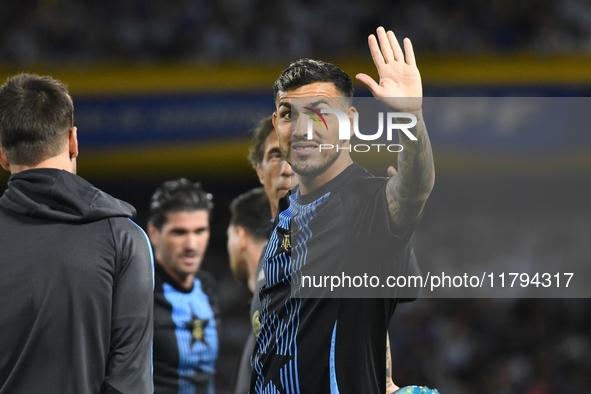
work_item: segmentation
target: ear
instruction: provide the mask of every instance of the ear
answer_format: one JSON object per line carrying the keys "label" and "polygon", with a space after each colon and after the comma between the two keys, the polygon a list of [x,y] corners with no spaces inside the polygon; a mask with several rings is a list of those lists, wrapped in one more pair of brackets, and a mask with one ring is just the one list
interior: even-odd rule
{"label": "ear", "polygon": [[277,112],[275,111],[272,116],[272,123],[274,127],[274,131],[277,133],[278,128],[277,127]]}
{"label": "ear", "polygon": [[238,237],[238,247],[240,252],[245,252],[243,251],[247,249],[248,241],[250,237],[248,233],[243,226],[235,226]]}
{"label": "ear", "polygon": [[5,170],[10,171],[10,164],[6,156],[4,151],[0,145],[0,164]]}
{"label": "ear", "polygon": [[152,244],[157,244],[159,240],[160,232],[150,221],[147,226],[147,230],[148,236]]}
{"label": "ear", "polygon": [[347,109],[346,113],[349,118],[350,124],[350,138],[353,137],[354,133],[354,114],[357,114],[358,112],[355,107],[351,106]]}
{"label": "ear", "polygon": [[68,139],[69,157],[70,159],[74,159],[77,158],[79,153],[78,148],[77,131],[77,127],[72,127],[68,135]]}
{"label": "ear", "polygon": [[255,167],[256,172],[259,179],[259,181],[264,187],[264,174],[260,164],[259,163],[255,163],[254,167]]}

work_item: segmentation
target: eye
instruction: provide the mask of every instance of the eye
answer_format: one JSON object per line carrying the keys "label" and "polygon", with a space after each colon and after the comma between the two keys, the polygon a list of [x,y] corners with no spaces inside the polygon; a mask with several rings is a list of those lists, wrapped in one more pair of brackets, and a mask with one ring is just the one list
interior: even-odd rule
{"label": "eye", "polygon": [[276,162],[282,160],[283,160],[283,156],[279,149],[275,148],[266,153],[265,156],[265,161],[269,163],[270,162]]}

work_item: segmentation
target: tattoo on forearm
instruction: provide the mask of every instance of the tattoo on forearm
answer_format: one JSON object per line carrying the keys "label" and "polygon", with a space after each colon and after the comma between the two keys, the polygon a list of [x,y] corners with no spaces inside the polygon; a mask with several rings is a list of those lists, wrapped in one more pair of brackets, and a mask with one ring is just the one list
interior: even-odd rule
{"label": "tattoo on forearm", "polygon": [[410,130],[418,141],[411,141],[403,132],[399,132],[399,140],[404,149],[398,154],[398,175],[390,180],[387,190],[387,200],[391,219],[395,225],[403,226],[412,223],[421,213],[426,200],[433,186],[435,176],[432,151],[426,128],[421,113],[417,118],[417,125]]}
{"label": "tattoo on forearm", "polygon": [[392,378],[392,363],[390,346],[389,335],[387,335],[386,352],[386,386],[388,387],[394,384]]}

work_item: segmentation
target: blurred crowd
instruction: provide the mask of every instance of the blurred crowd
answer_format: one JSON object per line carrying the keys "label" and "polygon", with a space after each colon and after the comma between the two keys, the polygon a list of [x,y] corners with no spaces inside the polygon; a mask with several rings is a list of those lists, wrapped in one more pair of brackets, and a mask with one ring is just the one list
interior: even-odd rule
{"label": "blurred crowd", "polygon": [[[418,382],[436,387],[443,393],[468,394],[474,393],[495,394],[542,394],[591,392],[591,299],[505,298],[501,299],[422,299],[398,306],[390,327],[394,368],[394,374],[403,385]],[[590,277],[584,274],[591,255],[587,234],[591,233],[591,212],[569,191],[572,186],[562,185],[558,190],[571,197],[571,205],[563,203],[563,198],[546,194],[544,199],[526,202],[530,195],[519,196],[518,186],[510,188],[511,192],[499,192],[501,184],[491,182],[498,193],[505,194],[504,198],[496,198],[493,191],[481,193],[491,195],[489,200],[479,194],[478,202],[437,205],[442,199],[427,207],[415,241],[418,260],[424,266],[451,267],[454,263],[465,267],[476,266],[488,272],[532,272],[542,266],[560,273],[566,271],[563,267],[578,267],[579,279],[585,281]],[[524,181],[521,188],[536,190]]]}
{"label": "blurred crowd", "polygon": [[75,65],[120,62],[142,63],[176,61],[211,63],[223,61],[254,63],[290,61],[303,56],[327,59],[358,56],[368,51],[366,37],[380,24],[392,29],[399,35],[411,37],[417,51],[424,54],[454,53],[458,54],[524,52],[543,54],[591,52],[591,2],[584,0],[532,0],[515,2],[508,0],[434,0],[400,1],[368,0],[362,2],[347,0],[336,3],[328,0],[280,2],[269,0],[109,0],[99,2],[88,0],[20,0],[0,2],[0,64],[28,65],[32,64]]}
{"label": "blurred crowd", "polygon": [[421,299],[412,304],[401,305],[396,312],[390,331],[392,346],[395,381],[400,385],[418,382],[436,387],[443,393],[468,394],[474,393],[493,394],[528,394],[591,393],[591,339],[588,328],[591,323],[591,303],[588,299]]}

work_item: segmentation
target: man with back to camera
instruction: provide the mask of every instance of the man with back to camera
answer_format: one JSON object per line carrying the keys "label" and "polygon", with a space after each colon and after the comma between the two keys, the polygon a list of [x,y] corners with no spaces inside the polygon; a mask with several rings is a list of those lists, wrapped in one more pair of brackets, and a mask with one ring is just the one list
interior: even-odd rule
{"label": "man with back to camera", "polygon": [[[267,196],[271,213],[275,218],[279,200],[285,195],[292,185],[297,184],[297,177],[281,153],[277,136],[272,121],[272,115],[262,119],[252,133],[252,138],[249,159],[258,176]],[[248,393],[252,369],[250,363],[250,359],[254,348],[255,340],[260,328],[259,314],[261,307],[259,296],[260,289],[265,283],[263,268],[264,255],[261,255],[256,270],[249,269],[249,287],[253,292],[253,297],[250,309],[250,315],[253,332],[247,339],[237,373],[234,389],[234,394],[243,394]],[[392,368],[390,353],[389,341],[387,341],[386,359],[387,384],[386,393],[392,393],[399,388],[392,382]],[[409,274],[420,275],[420,271],[412,248],[411,250],[409,265]],[[273,223],[269,221],[256,232],[268,239],[272,233]],[[416,289],[404,289],[409,291],[404,294],[406,298],[400,300],[400,302],[408,302],[418,298],[418,288]],[[388,170],[389,177],[396,175],[396,170],[392,166]],[[260,212],[258,206],[262,201],[257,204],[256,212]],[[247,209],[241,204],[238,208]],[[264,217],[263,213],[258,214]],[[251,287],[254,282],[254,288]]]}
{"label": "man with back to camera", "polygon": [[73,103],[64,84],[50,77],[22,74],[8,79],[0,89],[0,164],[12,173],[6,191],[0,199],[0,302],[3,306],[0,321],[0,393],[152,393],[151,369],[153,265],[150,247],[145,233],[131,220],[136,213],[133,207],[102,192],[75,174],[78,153],[77,128],[73,126]]}
{"label": "man with back to camera", "polygon": [[159,394],[187,393],[210,394],[214,392],[214,375],[219,346],[216,317],[218,307],[213,277],[200,269],[209,241],[210,232],[209,221],[213,206],[211,194],[205,192],[199,183],[194,183],[184,178],[163,183],[156,191],[150,201],[148,233],[154,249],[155,264],[154,315],[154,393]]}
{"label": "man with back to camera", "polygon": [[[336,116],[324,116],[329,126],[325,129],[314,127],[313,140],[307,139],[305,110],[341,109],[351,121],[356,110],[351,105],[353,89],[350,78],[339,69],[327,63],[304,59],[291,64],[276,81],[274,89],[277,112],[272,116],[282,152],[299,177],[299,185],[280,201],[274,230],[266,249],[264,265],[266,284],[261,290],[261,328],[253,357],[253,373],[249,393],[301,393],[318,392],[343,393],[382,393],[386,392],[384,363],[387,326],[396,306],[397,299],[305,298],[300,296],[302,268],[319,265],[326,266],[330,272],[338,272],[352,256],[360,257],[359,251],[375,249],[387,251],[380,266],[392,273],[404,272],[410,251],[410,240],[434,181],[434,172],[431,148],[422,117],[422,88],[410,41],[405,39],[405,57],[394,34],[378,28],[379,47],[375,36],[369,36],[369,46],[380,77],[380,84],[362,73],[357,76],[390,111],[411,113],[419,121],[410,130],[418,141],[412,141],[400,131],[399,138],[404,150],[398,155],[398,176],[389,178],[376,178],[352,162],[347,150],[318,150],[320,143],[348,148],[348,140],[340,141],[336,132],[329,133],[325,130],[339,130]],[[333,255],[320,253],[323,247],[339,246]],[[314,253],[303,253],[308,244],[318,249]],[[291,238],[294,223],[298,227]],[[292,251],[297,251],[293,262]]]}
{"label": "man with back to camera", "polygon": [[[254,292],[257,275],[257,269],[263,249],[268,240],[267,234],[261,233],[260,229],[265,227],[272,219],[268,208],[269,200],[263,188],[256,188],[240,195],[234,199],[230,205],[231,219],[227,230],[228,240],[227,247],[232,271],[237,280],[247,285],[250,291]],[[252,322],[255,327],[258,322]]]}
{"label": "man with back to camera", "polygon": [[[242,194],[233,200],[230,206],[232,217],[227,231],[228,237],[227,245],[231,268],[236,279],[244,283],[255,296],[264,282],[264,277],[260,263],[262,252],[268,240],[268,233],[266,229],[271,222],[271,215],[269,209],[269,200],[264,188],[256,188]],[[236,374],[233,392],[243,394],[247,393],[251,374],[250,361],[256,337],[260,328],[259,316],[260,304],[257,297],[253,297],[250,306],[250,319],[252,330],[247,338]]]}

